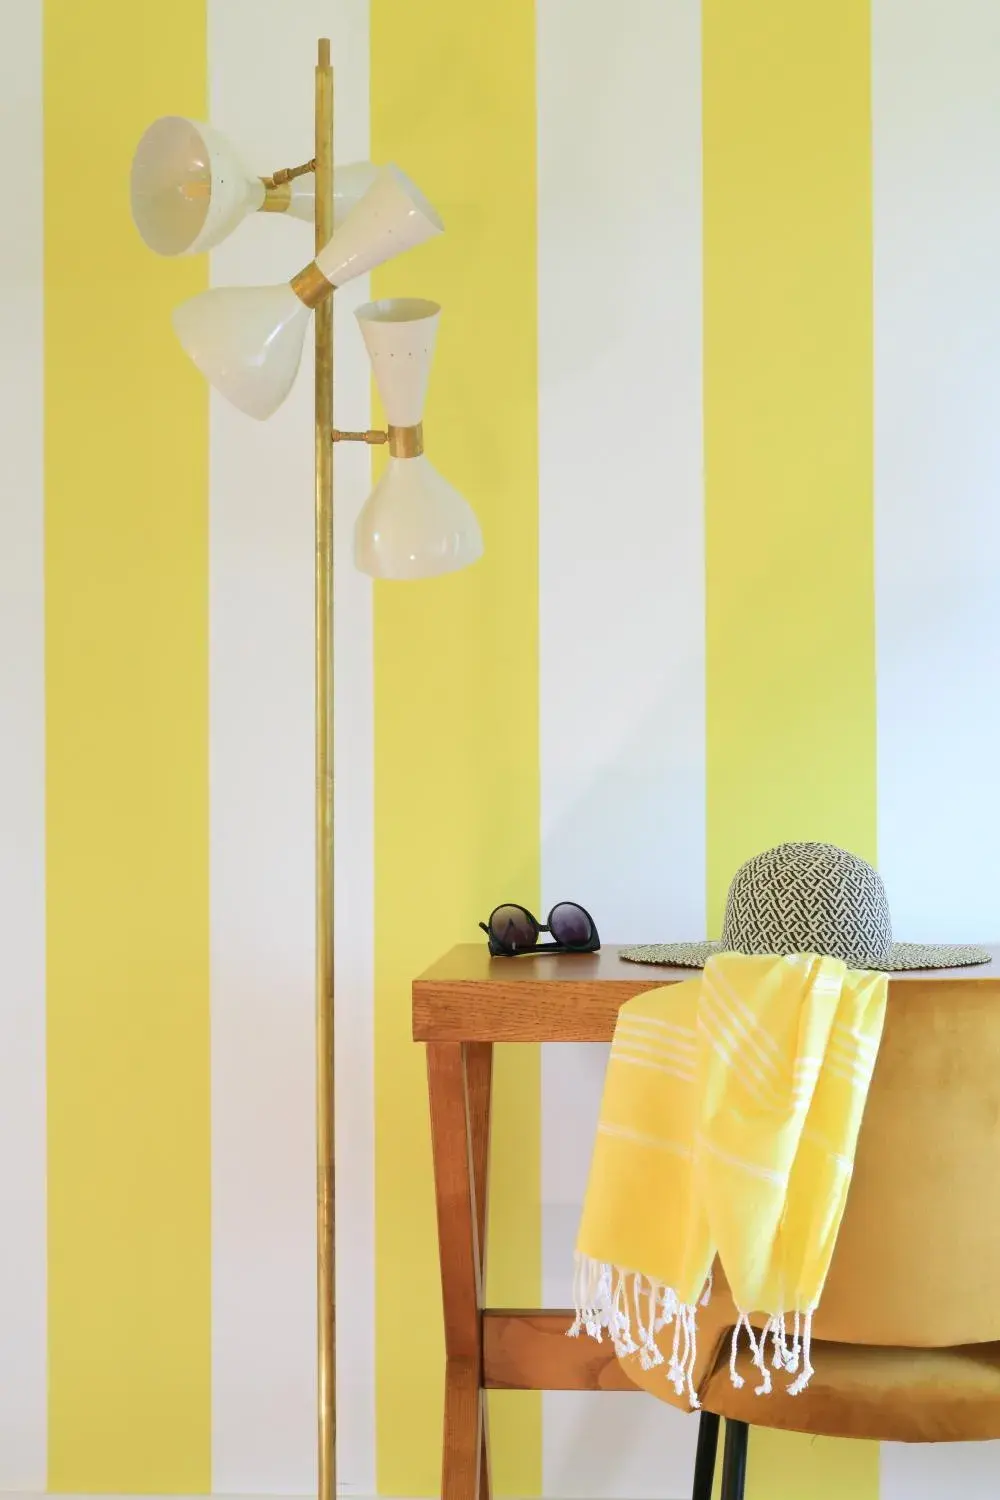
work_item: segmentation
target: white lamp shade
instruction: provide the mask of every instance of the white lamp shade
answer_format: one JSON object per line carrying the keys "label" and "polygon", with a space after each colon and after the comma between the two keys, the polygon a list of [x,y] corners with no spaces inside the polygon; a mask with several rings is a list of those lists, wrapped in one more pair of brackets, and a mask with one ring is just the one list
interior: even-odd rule
{"label": "white lamp shade", "polygon": [[248,213],[256,211],[264,200],[264,184],[246,169],[226,138],[209,126],[182,117],[170,116],[153,121],[142,137],[133,157],[130,192],[132,216],[143,241],[156,253],[166,256],[198,253],[214,247],[227,237]]}
{"label": "white lamp shade", "polygon": [[[158,254],[169,256],[200,253],[215,247],[233,232],[245,216],[260,209],[266,195],[262,181],[245,167],[235,147],[219,132],[209,125],[170,115],[153,122],[141,138],[132,161],[131,204],[134,222],[145,243]],[[334,226],[341,224],[376,180],[379,169],[372,163],[360,161],[336,169],[334,177]],[[315,217],[315,176],[311,171],[291,180],[287,215],[312,224]]]}
{"label": "white lamp shade", "polygon": [[374,578],[397,580],[426,578],[459,570],[477,561],[483,553],[483,539],[475,513],[462,497],[422,455],[410,458],[391,458],[360,514],[355,529],[355,562],[359,570]]}
{"label": "white lamp shade", "polygon": [[[334,227],[340,225],[375,181],[379,170],[375,165],[369,162],[359,162],[336,167],[334,175]],[[310,172],[292,180],[290,184],[291,198],[287,213],[290,217],[310,223],[315,221],[315,174]]]}
{"label": "white lamp shade", "polygon": [[400,298],[368,303],[357,310],[356,315],[372,365],[374,376],[388,423],[395,426],[413,426],[422,420],[429,373],[441,310],[437,303],[420,299]]}
{"label": "white lamp shade", "polygon": [[356,278],[442,231],[444,227],[439,215],[414,184],[395,165],[377,167],[373,182],[317,257],[317,264],[327,279],[337,286]]}
{"label": "white lamp shade", "polygon": [[[272,415],[287,397],[298,371],[310,311],[287,283],[272,287],[213,288],[181,304],[173,313],[174,328],[186,352],[215,388],[245,414],[262,421]],[[317,264],[330,282],[338,286],[440,231],[441,220],[415,187],[395,167],[376,168],[374,181],[317,258]]]}
{"label": "white lamp shade", "polygon": [[[392,457],[359,516],[355,532],[355,561],[359,569],[373,577],[398,580],[430,577],[461,569],[480,559],[484,543],[476,516],[463,498],[421,454],[411,457]],[[428,378],[441,310],[439,304],[421,299],[391,299],[366,304],[355,312],[373,367],[376,384],[390,427],[413,427],[422,422]]]}
{"label": "white lamp shade", "polygon": [[183,348],[210,384],[245,414],[262,421],[271,416],[288,396],[299,367],[310,311],[287,283],[274,286],[239,288],[213,288],[181,304],[173,313],[173,325]]}

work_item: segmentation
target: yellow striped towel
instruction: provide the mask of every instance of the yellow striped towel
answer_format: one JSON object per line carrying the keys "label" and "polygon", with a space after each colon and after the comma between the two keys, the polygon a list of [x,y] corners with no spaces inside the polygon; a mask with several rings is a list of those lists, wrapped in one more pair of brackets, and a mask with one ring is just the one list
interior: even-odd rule
{"label": "yellow striped towel", "polygon": [[[853,1170],[855,1148],[882,1032],[887,994],[886,975],[848,970],[840,960],[815,956],[757,957],[723,954],[710,959],[700,977],[644,994],[623,1005],[616,1027],[577,1246],[575,1334],[608,1331],[619,1354],[638,1352],[645,1368],[663,1361],[653,1334],[673,1323],[673,1353],[666,1371],[676,1391],[698,1406],[694,1383],[698,1304],[707,1305],[716,1255],[724,1269],[739,1314],[730,1367],[735,1384],[738,1339],[745,1328],[761,1378],[758,1395],[772,1388],[764,1349],[772,1336],[776,1365],[796,1376],[788,1390],[796,1395],[809,1383],[812,1318],[825,1284]],[[760,1336],[750,1326],[752,1312],[768,1318]]]}

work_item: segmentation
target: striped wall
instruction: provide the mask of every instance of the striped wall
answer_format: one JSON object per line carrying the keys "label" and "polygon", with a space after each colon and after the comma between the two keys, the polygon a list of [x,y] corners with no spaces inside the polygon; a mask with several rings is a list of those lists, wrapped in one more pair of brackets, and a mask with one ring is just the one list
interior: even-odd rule
{"label": "striped wall", "polygon": [[[348,1496],[438,1492],[441,1338],[421,1060],[408,1040],[408,980],[500,899],[584,901],[610,943],[713,931],[733,864],[780,836],[830,837],[879,858],[900,936],[962,940],[1000,933],[1000,719],[992,689],[998,652],[1000,266],[1000,14],[993,0],[617,0],[483,0],[476,32],[461,1],[178,0],[169,13],[119,0],[11,0],[0,28],[0,159],[17,170],[16,232],[0,236],[0,414],[5,482],[0,524],[0,1492],[303,1494],[315,1489],[313,1272],[311,399],[307,380],[266,427],[247,422],[208,395],[171,340],[169,307],[199,285],[280,280],[309,253],[309,230],[262,215],[203,262],[157,263],[135,239],[124,198],[130,151],[146,121],[169,110],[211,115],[262,172],[309,154],[314,38],[331,34],[337,71],[337,159],[398,158],[442,208],[450,234],[373,278],[376,295],[419,290],[445,306],[426,417],[433,458],[478,507],[488,554],[468,575],[374,592],[350,567],[350,530],[370,479],[366,452],[337,451],[338,1189],[341,1483]],[[499,1059],[490,1296],[561,1305],[603,1072],[600,1048],[551,1047]],[[689,1492],[695,1426],[666,1407],[627,1397],[554,1394],[496,1400],[491,1411],[499,1491],[569,1500],[678,1500]],[[987,1500],[1000,1482],[1000,1448],[820,1443],[754,1433],[751,1500]],[[376,416],[351,309],[373,289],[359,284],[337,299],[337,417],[358,428]]]}

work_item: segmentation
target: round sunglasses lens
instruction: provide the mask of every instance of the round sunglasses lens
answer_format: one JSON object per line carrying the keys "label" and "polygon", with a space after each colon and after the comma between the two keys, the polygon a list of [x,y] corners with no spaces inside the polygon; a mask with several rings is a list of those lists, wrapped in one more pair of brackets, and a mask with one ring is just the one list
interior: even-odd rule
{"label": "round sunglasses lens", "polygon": [[509,905],[498,908],[491,918],[490,926],[493,937],[500,946],[511,952],[527,950],[536,947],[538,934],[535,926],[527,912],[516,906]]}
{"label": "round sunglasses lens", "polygon": [[550,917],[549,924],[552,936],[558,943],[568,946],[583,946],[590,940],[592,933],[592,923],[586,912],[580,907],[572,903],[562,903],[553,909]]}

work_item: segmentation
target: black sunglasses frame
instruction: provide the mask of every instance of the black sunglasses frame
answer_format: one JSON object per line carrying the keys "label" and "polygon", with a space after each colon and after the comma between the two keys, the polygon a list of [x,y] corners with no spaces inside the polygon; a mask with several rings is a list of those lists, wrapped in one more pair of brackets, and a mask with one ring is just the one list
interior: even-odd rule
{"label": "black sunglasses frame", "polygon": [[[596,924],[590,913],[577,902],[559,902],[550,910],[548,920],[545,924],[540,923],[530,910],[519,903],[505,902],[494,908],[487,923],[480,922],[479,926],[487,936],[489,951],[492,957],[513,958],[541,953],[552,954],[582,954],[595,952],[600,949],[600,940]],[[565,905],[572,906],[586,917],[590,925],[590,935],[584,944],[565,944],[557,942],[539,943],[537,939],[542,934],[551,932],[551,917],[558,907]],[[535,929],[536,941],[531,947],[518,948],[505,945],[493,933],[493,921],[497,914],[506,908],[512,908],[525,916]]]}

